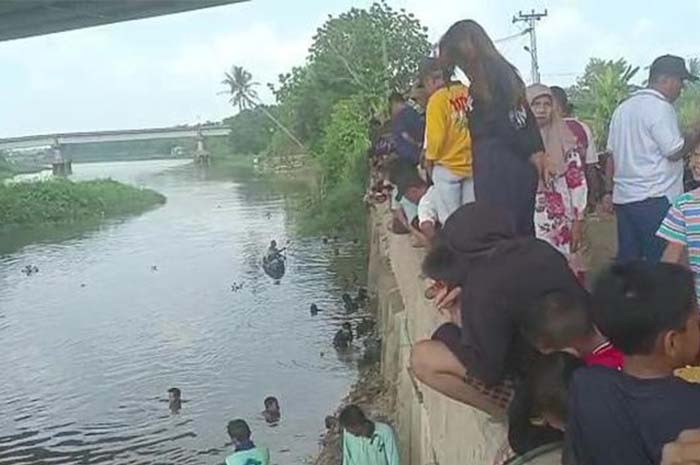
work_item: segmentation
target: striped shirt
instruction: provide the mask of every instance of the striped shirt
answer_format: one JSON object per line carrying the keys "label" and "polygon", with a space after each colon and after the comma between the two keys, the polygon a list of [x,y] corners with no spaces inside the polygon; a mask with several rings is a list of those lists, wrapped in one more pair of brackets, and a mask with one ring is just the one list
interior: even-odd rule
{"label": "striped shirt", "polygon": [[696,294],[700,300],[700,189],[696,189],[678,197],[670,209],[657,232],[657,236],[673,243],[681,244],[687,248],[690,267],[694,274]]}

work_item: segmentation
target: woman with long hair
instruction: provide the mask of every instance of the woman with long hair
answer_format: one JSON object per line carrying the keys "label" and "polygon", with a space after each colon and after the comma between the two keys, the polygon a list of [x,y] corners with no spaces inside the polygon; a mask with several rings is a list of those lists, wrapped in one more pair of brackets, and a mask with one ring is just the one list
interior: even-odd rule
{"label": "woman with long hair", "polygon": [[527,102],[524,83],[515,67],[500,54],[492,41],[481,26],[473,20],[462,20],[451,26],[442,38],[439,45],[440,60],[444,66],[455,66],[460,68],[470,80],[469,125],[472,143],[475,197],[478,202],[484,201],[505,209],[514,222],[517,235],[534,236],[533,218],[538,177],[544,177],[544,146],[534,117]]}
{"label": "woman with long hair", "polygon": [[585,269],[580,251],[582,236],[582,224],[587,203],[588,191],[585,174],[585,166],[582,155],[584,151],[575,135],[569,128],[554,104],[553,94],[550,88],[541,84],[535,84],[527,87],[527,98],[540,129],[546,152],[545,162],[548,172],[552,172],[549,182],[542,184],[536,196],[536,203],[534,219],[537,237],[547,242],[563,254],[568,259],[570,266],[583,283]]}

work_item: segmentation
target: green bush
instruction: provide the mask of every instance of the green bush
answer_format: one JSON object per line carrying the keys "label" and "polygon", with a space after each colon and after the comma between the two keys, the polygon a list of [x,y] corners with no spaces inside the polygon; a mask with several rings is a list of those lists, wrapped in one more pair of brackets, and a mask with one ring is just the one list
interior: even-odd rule
{"label": "green bush", "polygon": [[154,191],[126,185],[113,180],[101,180],[74,182],[62,178],[43,181],[0,185],[0,226],[72,221],[125,215],[142,212],[156,205],[165,203],[165,197]]}
{"label": "green bush", "polygon": [[367,108],[359,96],[339,101],[334,107],[320,144],[321,148],[314,156],[319,166],[321,177],[321,187],[312,202],[311,208],[305,208],[304,229],[310,232],[333,231],[343,231],[355,236],[363,234],[366,220],[366,213],[363,200],[367,177],[367,165],[366,156],[369,143],[367,130],[368,124]]}

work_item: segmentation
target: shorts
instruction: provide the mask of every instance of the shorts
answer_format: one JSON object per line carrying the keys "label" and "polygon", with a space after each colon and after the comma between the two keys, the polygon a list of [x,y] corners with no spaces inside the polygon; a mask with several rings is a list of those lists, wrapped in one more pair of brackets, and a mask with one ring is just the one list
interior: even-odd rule
{"label": "shorts", "polygon": [[431,339],[440,341],[445,344],[450,351],[455,355],[466,368],[463,380],[467,384],[483,395],[488,398],[496,405],[504,409],[507,408],[514,395],[515,387],[513,380],[508,378],[497,384],[488,386],[477,377],[470,373],[461,353],[461,330],[458,326],[451,323],[447,323],[442,325],[436,330]]}

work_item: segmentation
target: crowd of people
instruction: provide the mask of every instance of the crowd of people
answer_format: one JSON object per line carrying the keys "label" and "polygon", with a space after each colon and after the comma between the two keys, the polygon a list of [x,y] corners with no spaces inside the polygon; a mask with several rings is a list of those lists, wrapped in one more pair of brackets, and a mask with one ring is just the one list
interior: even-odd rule
{"label": "crowd of people", "polygon": [[[700,364],[700,188],[683,193],[685,170],[700,179],[700,122],[683,134],[673,105],[687,81],[697,81],[680,57],[665,54],[651,62],[647,87],[632,93],[613,113],[606,147],[597,147],[589,126],[574,117],[564,88],[536,83],[526,87],[516,68],[500,54],[480,24],[466,19],[453,25],[441,38],[437,56],[424,59],[413,90],[390,97],[391,121],[382,138],[374,138],[372,200],[391,202],[391,232],[411,235],[414,246],[427,248],[422,271],[429,281],[426,297],[433,299],[441,322],[430,339],[417,342],[411,351],[411,372],[424,385],[508,423],[510,446],[515,454],[524,454],[550,443],[562,442],[562,462],[568,464],[700,464],[700,386],[684,378],[684,367]],[[597,277],[589,276],[582,250],[585,218],[593,203],[617,218],[617,257]],[[453,79],[457,69],[466,76],[469,85]],[[601,167],[599,153],[608,161]]]}

